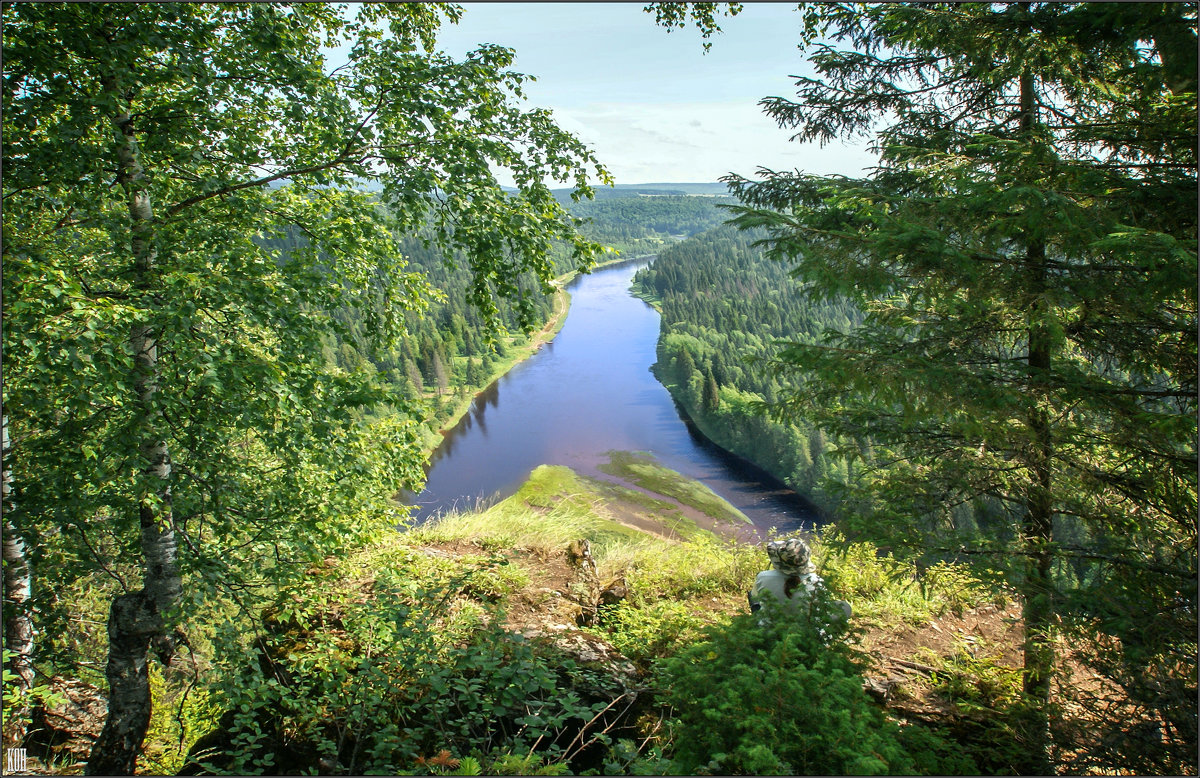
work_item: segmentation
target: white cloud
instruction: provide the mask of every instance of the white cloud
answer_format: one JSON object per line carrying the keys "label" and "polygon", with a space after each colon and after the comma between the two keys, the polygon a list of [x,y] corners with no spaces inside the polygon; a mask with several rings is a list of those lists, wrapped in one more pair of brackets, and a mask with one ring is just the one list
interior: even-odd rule
{"label": "white cloud", "polygon": [[731,171],[749,177],[760,167],[775,169],[797,169],[816,174],[859,175],[876,160],[865,149],[834,144],[821,149],[814,144],[789,143],[790,131],[781,129],[752,102],[693,102],[653,105],[641,103],[597,103],[554,110],[560,124],[589,144],[619,183],[682,182],[714,181]]}

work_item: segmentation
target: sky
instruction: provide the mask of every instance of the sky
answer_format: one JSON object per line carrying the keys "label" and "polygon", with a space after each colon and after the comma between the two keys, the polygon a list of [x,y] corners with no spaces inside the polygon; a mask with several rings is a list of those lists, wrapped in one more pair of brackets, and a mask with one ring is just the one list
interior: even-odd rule
{"label": "sky", "polygon": [[462,3],[466,13],[457,25],[445,25],[439,35],[439,48],[458,58],[481,43],[495,43],[515,50],[514,70],[537,77],[526,89],[530,107],[550,108],[561,127],[583,139],[620,184],[715,181],[731,171],[752,178],[758,168],[856,176],[876,161],[864,145],[827,144],[824,148],[788,141],[792,133],[777,126],[756,103],[766,95],[795,96],[793,74],[811,73],[798,49],[800,22],[795,3],[746,3],[738,16],[721,20],[722,32],[713,36],[711,50],[705,55],[700,34],[694,27],[669,31],[655,24],[653,15],[642,10],[645,3]]}

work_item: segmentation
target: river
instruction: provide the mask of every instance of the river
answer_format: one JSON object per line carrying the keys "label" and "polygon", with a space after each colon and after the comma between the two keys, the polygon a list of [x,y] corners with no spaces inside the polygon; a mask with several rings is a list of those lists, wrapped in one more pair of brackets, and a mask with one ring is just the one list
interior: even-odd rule
{"label": "river", "polygon": [[666,389],[652,376],[660,318],[656,309],[628,293],[633,273],[653,260],[639,260],[606,267],[576,278],[566,287],[572,296],[567,322],[556,338],[479,394],[459,424],[449,431],[430,461],[425,489],[410,499],[419,522],[445,510],[470,509],[489,499],[511,495],[537,465],[565,465],[584,475],[601,476],[596,466],[608,460],[604,452],[615,450],[652,452],[663,465],[702,482],[747,515],[761,532],[773,527],[785,531],[812,526],[818,515],[811,504],[764,472],[703,439],[684,418]]}

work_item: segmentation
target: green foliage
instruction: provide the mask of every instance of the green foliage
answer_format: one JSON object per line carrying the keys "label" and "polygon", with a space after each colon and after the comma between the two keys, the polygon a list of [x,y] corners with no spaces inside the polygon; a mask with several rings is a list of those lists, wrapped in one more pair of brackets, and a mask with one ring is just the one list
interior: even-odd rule
{"label": "green foliage", "polygon": [[[409,324],[438,293],[405,257],[404,235],[427,243],[426,263],[457,258],[467,270],[456,285],[489,334],[507,313],[521,329],[532,326],[555,273],[552,244],[562,242],[573,268],[590,268],[601,247],[583,238],[548,186],[569,182],[578,198],[590,195],[589,177],[609,180],[588,148],[555,125],[548,112],[522,105],[524,76],[510,70],[512,51],[485,44],[458,61],[436,50],[436,30],[462,13],[457,7],[427,4],[362,6],[249,4],[101,5],[3,5],[5,409],[13,435],[11,520],[30,549],[39,626],[56,635],[65,610],[47,605],[47,594],[103,570],[131,597],[154,598],[136,631],[161,637],[223,596],[253,612],[264,589],[296,580],[307,561],[338,553],[400,523],[392,495],[422,480],[421,398],[392,373],[421,373],[438,398],[454,387],[452,351],[444,342],[397,360]],[[112,769],[133,770],[132,737],[101,739]],[[438,325],[457,353],[472,335],[453,315]],[[332,71],[323,52],[345,45],[349,62]],[[125,674],[138,693],[113,699],[144,699],[145,677]],[[507,192],[495,178],[502,167],[517,186]],[[147,657],[139,646],[128,659],[140,668]]]}
{"label": "green foliage", "polygon": [[[510,564],[507,559],[499,557],[490,560],[490,564],[473,574],[466,590],[468,594],[486,601],[498,601],[528,585],[530,580],[528,572],[519,566]],[[470,557],[462,561],[471,562]]]}
{"label": "green foliage", "polygon": [[631,740],[620,738],[614,742],[605,761],[601,775],[673,775],[671,761],[663,755],[662,747],[657,744],[647,749],[645,744],[654,736],[653,733],[642,742],[641,747]]}
{"label": "green foliage", "polygon": [[990,646],[974,641],[958,641],[948,657],[930,656],[926,658],[938,668],[930,677],[934,687],[951,705],[955,717],[949,731],[961,741],[986,774],[1007,774],[1019,772],[1028,757],[1022,732],[1025,720],[1030,714],[1028,701],[1023,697],[1021,671],[1007,666]]}
{"label": "green foliage", "polygon": [[[772,357],[780,391],[768,400],[778,420],[825,430],[831,460],[820,476],[839,500],[848,526],[920,553],[968,551],[1021,591],[1026,638],[1024,692],[1044,708],[1026,727],[1030,771],[1049,771],[1048,704],[1059,616],[1088,622],[1090,634],[1141,645],[1151,623],[1155,648],[1115,672],[1130,694],[1158,656],[1183,656],[1196,632],[1196,61],[1195,4],[844,4],[808,5],[803,12],[806,38],[826,37],[809,48],[813,73],[797,78],[797,96],[765,98],[765,111],[801,142],[873,137],[881,162],[866,178],[823,178],[796,172],[766,172],[758,181],[730,175],[738,227],[761,235],[766,255],[792,266],[810,298],[850,302],[866,316],[850,330],[827,326],[814,339],[798,338]],[[1187,687],[1195,677],[1194,658],[1167,671],[1171,687]],[[1194,726],[1163,749],[1195,755]],[[1184,722],[1189,716],[1163,697],[1161,715]],[[680,394],[694,394],[691,378],[678,377]],[[1125,722],[1110,720],[1115,739]]]}
{"label": "green foliage", "polygon": [[709,620],[696,613],[693,605],[676,600],[666,599],[637,604],[631,601],[623,601],[615,605],[601,609],[601,626],[591,630],[601,635],[626,657],[640,666],[648,666],[652,661],[673,654],[680,645],[685,645],[694,639],[701,628],[709,624]]}
{"label": "green foliage", "polygon": [[[905,585],[911,584],[914,578],[912,566],[894,559],[891,553],[881,557],[875,545],[867,542],[845,544],[827,552],[827,560],[836,559],[836,563],[826,568],[825,575],[831,586],[851,597],[875,598],[902,580]],[[834,536],[826,540],[835,540]]]}
{"label": "green foliage", "polygon": [[724,8],[720,8],[719,4],[708,2],[695,3],[677,2],[655,2],[646,6],[644,10],[655,14],[655,22],[669,30],[686,28],[690,22],[695,26],[705,40],[702,47],[706,53],[712,45],[707,39],[715,33],[719,33],[721,29],[718,23],[718,9],[722,15],[735,16],[742,10],[742,4],[736,2],[726,3]]}
{"label": "green foliage", "polygon": [[445,774],[533,770],[533,774],[562,774],[564,760],[578,754],[579,735],[611,701],[593,696],[607,690],[619,694],[605,678],[550,650],[541,648],[499,628],[500,614],[489,610],[479,620],[448,604],[455,592],[469,593],[476,574],[469,571],[436,588],[423,588],[434,580],[400,562],[374,580],[369,603],[350,603],[320,595],[320,590],[300,589],[285,593],[267,619],[268,632],[251,651],[224,662],[216,696],[223,709],[220,746],[207,742],[209,767],[221,772],[265,773],[308,768],[322,758],[350,773],[383,774],[425,770]]}
{"label": "green foliage", "polygon": [[568,206],[573,215],[586,221],[580,227],[580,231],[590,239],[614,247],[627,257],[659,252],[680,238],[695,235],[720,224],[727,216],[716,206],[733,202],[729,197],[717,198],[660,194],[644,196],[616,191],[592,201],[581,201]]}
{"label": "green foliage", "polygon": [[824,445],[814,448],[807,444],[812,433],[806,426],[769,419],[763,412],[764,403],[777,396],[783,387],[764,362],[780,354],[786,342],[814,342],[823,328],[848,329],[862,319],[855,307],[843,301],[813,299],[790,277],[785,267],[764,257],[754,242],[754,235],[740,235],[729,226],[692,237],[660,253],[655,262],[634,276],[634,293],[655,301],[663,314],[655,373],[706,436],[719,445],[750,460],[829,509],[837,503],[833,491],[820,483],[833,467]]}
{"label": "green foliage", "polygon": [[514,754],[506,754],[498,757],[489,766],[487,774],[495,775],[553,776],[570,774],[569,766],[565,764],[549,761],[539,755],[529,754],[522,756]]}
{"label": "green foliage", "polygon": [[[973,772],[971,760],[930,735],[906,740],[899,727],[869,702],[863,691],[859,665],[845,642],[844,620],[836,618],[836,605],[814,598],[811,609],[780,608],[772,602],[756,615],[741,615],[724,624],[707,629],[703,639],[662,663],[658,682],[665,698],[672,706],[671,734],[675,772],[682,774],[911,774],[920,766],[932,774]],[[907,745],[920,746],[920,756],[911,755]]]}
{"label": "green foliage", "polygon": [[20,718],[27,726],[30,708],[39,703],[48,707],[66,701],[62,695],[52,691],[47,684],[36,684],[28,689],[23,689],[16,674],[9,669],[15,655],[8,648],[2,650],[3,659],[2,680],[3,694],[2,698],[4,727],[3,742],[10,743],[9,730]]}
{"label": "green foliage", "polygon": [[1010,590],[999,581],[982,579],[967,565],[942,558],[922,570],[913,559],[898,559],[890,552],[884,553],[872,541],[849,541],[837,527],[831,524],[823,526],[814,545],[814,559],[827,584],[842,597],[851,601],[857,618],[892,620],[918,625],[950,612],[961,616],[964,610],[990,602],[1002,607],[1010,597]]}
{"label": "green foliage", "polygon": [[978,579],[970,574],[965,566],[943,560],[936,563],[925,570],[921,578],[923,588],[937,593],[946,607],[957,616],[961,616],[965,608],[976,606],[991,599],[996,601],[999,606],[1004,604],[1003,592],[994,593]]}
{"label": "green foliage", "polygon": [[221,711],[213,702],[211,693],[194,678],[180,678],[184,673],[172,672],[169,680],[157,665],[152,665],[149,670],[152,701],[151,719],[146,737],[147,747],[143,755],[143,763],[148,772],[164,775],[176,775],[185,763],[188,752],[198,739],[216,725]]}
{"label": "green foliage", "polygon": [[1020,700],[1021,677],[1019,672],[1005,667],[998,654],[991,652],[987,646],[978,645],[977,641],[958,641],[948,659],[931,658],[942,666],[932,675],[932,681],[936,689],[964,712],[992,711],[1013,705]]}
{"label": "green foliage", "polygon": [[743,594],[762,564],[761,548],[722,541],[710,535],[700,535],[685,543],[642,546],[623,560],[632,568],[627,576],[634,597],[644,602],[659,599],[673,600],[721,594]]}

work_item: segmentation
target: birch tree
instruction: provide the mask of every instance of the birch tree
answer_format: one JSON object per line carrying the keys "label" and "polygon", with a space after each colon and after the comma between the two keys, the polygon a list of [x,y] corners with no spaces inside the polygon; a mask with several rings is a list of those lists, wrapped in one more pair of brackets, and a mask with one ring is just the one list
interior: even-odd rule
{"label": "birch tree", "polygon": [[[422,226],[445,251],[461,250],[474,273],[470,301],[494,322],[497,299],[516,296],[522,276],[549,290],[551,239],[567,240],[584,268],[599,248],[581,239],[547,186],[569,181],[580,196],[589,194],[588,176],[608,179],[587,148],[556,126],[548,112],[521,105],[523,76],[509,70],[513,52],[486,44],[458,62],[434,50],[437,27],[460,16],[458,7],[427,4],[326,5],[328,4],[4,4],[4,405],[11,422],[13,509],[4,519],[30,548],[36,585],[94,572],[115,579],[119,588],[107,619],[109,715],[87,768],[90,774],[132,774],[151,713],[147,664],[155,656],[167,663],[187,639],[188,615],[210,597],[242,598],[253,586],[293,578],[310,561],[398,522],[387,497],[420,478],[416,410],[360,374],[327,374],[320,362],[320,335],[339,326],[330,311],[357,307],[382,347],[395,343],[405,310],[420,309],[432,290],[407,269],[392,235]],[[308,244],[286,256],[266,250],[260,238],[299,229]],[[367,425],[356,412],[386,400],[403,412]],[[334,69],[321,52],[342,43],[349,61]],[[510,172],[517,191],[503,191],[494,171]]]}

